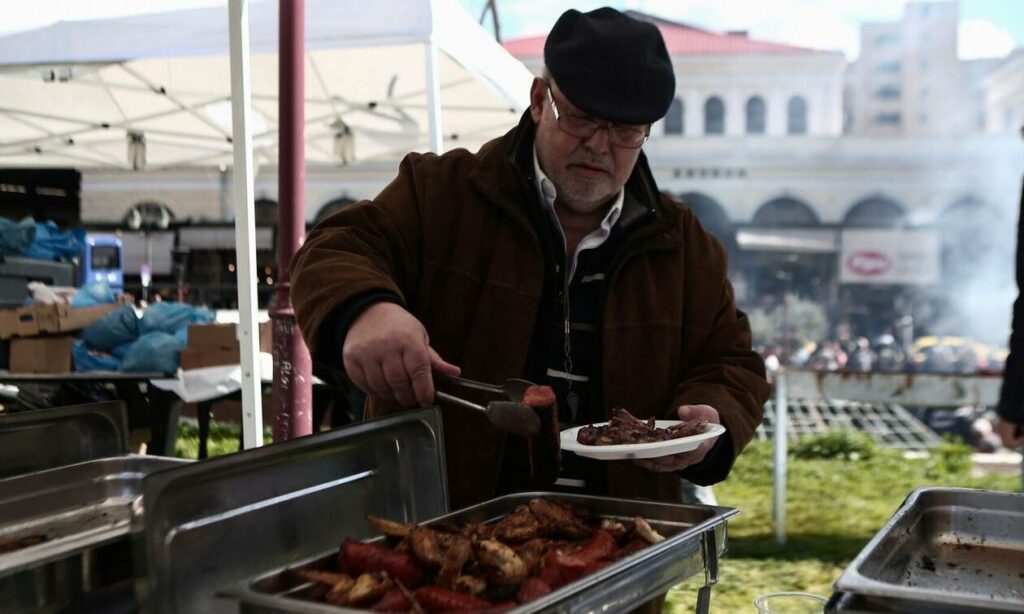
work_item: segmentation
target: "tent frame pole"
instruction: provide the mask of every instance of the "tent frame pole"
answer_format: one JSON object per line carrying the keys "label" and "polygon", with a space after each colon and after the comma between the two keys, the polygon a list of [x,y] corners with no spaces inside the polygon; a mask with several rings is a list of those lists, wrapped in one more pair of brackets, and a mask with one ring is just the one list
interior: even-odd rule
{"label": "tent frame pole", "polygon": [[229,0],[231,92],[234,160],[233,177],[233,196],[235,215],[235,230],[239,318],[238,339],[240,343],[243,445],[245,449],[263,446],[261,388],[261,377],[258,359],[257,311],[254,186],[254,168],[252,156],[252,117],[248,1],[244,0]]}
{"label": "tent frame pole", "polygon": [[428,120],[428,143],[431,151],[439,155],[443,153],[443,132],[441,116],[441,97],[440,78],[438,72],[438,63],[437,46],[431,41],[425,44],[426,88]]}

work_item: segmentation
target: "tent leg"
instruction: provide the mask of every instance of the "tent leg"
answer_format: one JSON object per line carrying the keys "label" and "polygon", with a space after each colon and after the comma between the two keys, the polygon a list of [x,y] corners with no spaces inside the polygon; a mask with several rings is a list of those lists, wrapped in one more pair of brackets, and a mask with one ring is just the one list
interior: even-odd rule
{"label": "tent leg", "polygon": [[780,546],[786,543],[787,458],[788,450],[787,430],[788,424],[788,397],[786,375],[785,370],[781,369],[776,372],[774,384],[776,394],[775,398],[773,483],[773,518],[775,533],[775,541]]}
{"label": "tent leg", "polygon": [[426,76],[427,86],[427,100],[429,139],[429,147],[431,151],[440,155],[443,151],[443,133],[441,117],[441,103],[440,80],[438,69],[437,47],[432,43],[426,43],[425,48]]}
{"label": "tent leg", "polygon": [[263,446],[262,427],[261,376],[258,361],[258,338],[255,334],[257,302],[256,291],[256,269],[254,190],[254,172],[252,156],[252,123],[248,9],[248,0],[229,0],[231,89],[234,154],[233,184],[238,291],[239,323],[238,335],[240,344],[243,442],[246,448]]}
{"label": "tent leg", "polygon": [[275,442],[312,434],[312,367],[309,352],[298,329],[290,296],[290,261],[304,240],[305,230],[304,115],[305,94],[304,85],[304,27],[305,23],[304,0],[279,0],[279,110],[280,120],[279,159],[279,222],[277,236],[278,279],[276,292],[270,308],[273,328],[274,381],[273,388],[274,402],[277,409],[274,431]]}

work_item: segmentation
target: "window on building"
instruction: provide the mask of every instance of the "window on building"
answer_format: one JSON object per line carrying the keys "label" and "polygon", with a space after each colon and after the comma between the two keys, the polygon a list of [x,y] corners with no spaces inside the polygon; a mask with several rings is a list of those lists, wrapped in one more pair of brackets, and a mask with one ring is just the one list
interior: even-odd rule
{"label": "window on building", "polygon": [[901,95],[901,88],[893,85],[886,85],[877,89],[875,93],[875,97],[881,99],[898,99]]}
{"label": "window on building", "polygon": [[664,124],[664,133],[667,135],[681,135],[684,131],[684,104],[682,100],[677,97],[672,102],[665,117]]}
{"label": "window on building", "polygon": [[905,226],[907,220],[906,211],[903,206],[895,201],[883,196],[872,196],[857,203],[844,215],[843,226],[855,228],[896,228]]}
{"label": "window on building", "polygon": [[893,34],[883,34],[876,37],[875,42],[875,46],[888,46],[897,44],[900,42],[900,38],[897,34]]}
{"label": "window on building", "polygon": [[901,122],[901,114],[898,112],[886,112],[884,113],[878,113],[875,117],[875,124],[880,125],[899,125]]}
{"label": "window on building", "polygon": [[899,73],[901,69],[901,63],[898,61],[892,61],[888,62],[884,62],[877,64],[875,68],[876,72],[883,73]]}
{"label": "window on building", "polygon": [[724,134],[725,116],[725,107],[723,101],[717,96],[713,96],[706,101],[704,107],[704,133],[708,135],[719,134]]}
{"label": "window on building", "polygon": [[929,122],[929,117],[927,113],[920,113],[919,116],[919,122],[921,125],[925,125]]}
{"label": "window on building", "polygon": [[787,134],[807,134],[807,104],[805,99],[801,96],[794,96],[790,98],[787,107]]}
{"label": "window on building", "polygon": [[752,96],[746,103],[745,111],[746,119],[746,133],[751,134],[764,134],[766,126],[765,120],[766,108],[764,100],[759,96]]}
{"label": "window on building", "polygon": [[919,64],[920,70],[920,71],[925,72],[927,71],[930,65],[928,60],[926,59],[922,59]]}

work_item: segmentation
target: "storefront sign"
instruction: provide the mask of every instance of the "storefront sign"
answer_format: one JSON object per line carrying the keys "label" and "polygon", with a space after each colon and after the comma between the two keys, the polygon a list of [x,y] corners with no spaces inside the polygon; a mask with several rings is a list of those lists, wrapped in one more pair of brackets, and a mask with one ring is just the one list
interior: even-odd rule
{"label": "storefront sign", "polygon": [[934,230],[843,230],[841,238],[840,283],[928,285],[938,283],[940,276],[940,239]]}

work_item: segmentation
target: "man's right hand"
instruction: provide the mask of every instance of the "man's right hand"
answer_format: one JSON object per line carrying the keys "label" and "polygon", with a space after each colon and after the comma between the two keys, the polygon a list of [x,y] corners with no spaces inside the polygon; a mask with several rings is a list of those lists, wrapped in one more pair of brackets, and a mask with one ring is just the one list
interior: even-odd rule
{"label": "man's right hand", "polygon": [[407,407],[431,405],[435,395],[432,375],[434,370],[445,375],[459,375],[460,368],[444,361],[430,345],[426,329],[412,314],[399,305],[387,301],[370,306],[353,322],[346,336],[342,350],[343,363],[350,379],[362,390],[383,400],[396,401]]}

